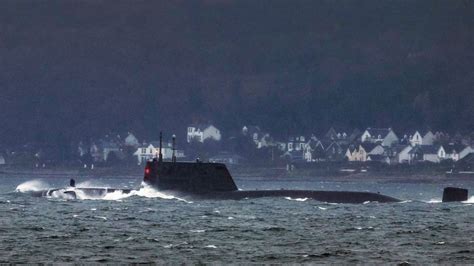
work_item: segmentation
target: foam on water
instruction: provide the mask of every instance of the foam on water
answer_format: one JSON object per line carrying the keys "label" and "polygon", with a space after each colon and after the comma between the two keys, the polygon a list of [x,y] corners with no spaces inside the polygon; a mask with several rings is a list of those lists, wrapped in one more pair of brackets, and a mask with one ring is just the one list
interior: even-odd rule
{"label": "foam on water", "polygon": [[[174,199],[187,202],[188,203],[193,203],[177,197],[173,195],[158,190],[142,182],[140,188],[136,190],[132,190],[128,193],[126,193],[122,190],[119,189],[109,193],[105,193],[106,186],[94,181],[85,181],[78,184],[77,187],[69,187],[52,192],[49,198],[68,199],[91,200],[122,200],[134,196],[149,198],[157,198],[170,200]],[[40,180],[30,180],[17,186],[16,191],[23,193],[46,190],[52,189],[50,185]],[[104,193],[96,194],[89,194],[79,188],[104,188]]]}
{"label": "foam on water", "polygon": [[308,198],[294,198],[294,199],[290,197],[285,197],[285,199],[293,201],[298,201],[303,202],[308,200]]}
{"label": "foam on water", "polygon": [[467,201],[463,201],[463,203],[474,203],[474,196],[471,196],[470,199],[469,197]]}
{"label": "foam on water", "polygon": [[36,180],[31,180],[23,183],[19,185],[16,187],[15,191],[19,192],[23,192],[39,191],[48,189],[51,186],[45,182],[44,181],[35,179]]}
{"label": "foam on water", "polygon": [[423,201],[426,203],[440,203],[443,201],[440,199],[432,199],[428,201]]}

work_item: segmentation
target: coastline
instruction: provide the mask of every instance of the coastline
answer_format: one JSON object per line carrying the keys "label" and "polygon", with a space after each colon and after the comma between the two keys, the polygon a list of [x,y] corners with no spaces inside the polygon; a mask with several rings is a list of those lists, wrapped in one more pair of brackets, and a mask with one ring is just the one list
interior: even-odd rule
{"label": "coastline", "polygon": [[[392,181],[415,182],[431,182],[451,180],[464,180],[474,178],[474,175],[447,175],[446,172],[438,171],[427,171],[423,169],[419,171],[385,171],[382,169],[365,169],[364,171],[344,172],[339,169],[323,169],[319,168],[305,169],[299,169],[292,171],[287,171],[285,167],[262,167],[241,166],[237,167],[229,167],[229,171],[235,179],[246,180],[271,181],[301,181],[308,180],[337,181],[341,182],[359,180],[382,180],[388,182]],[[77,177],[82,178],[100,178],[104,177],[125,178],[143,178],[143,166],[123,167],[101,167],[92,170],[62,167],[60,168],[33,168],[11,167],[0,167],[0,177],[6,177],[13,178],[21,176],[28,176],[40,178],[44,177],[71,178]]]}

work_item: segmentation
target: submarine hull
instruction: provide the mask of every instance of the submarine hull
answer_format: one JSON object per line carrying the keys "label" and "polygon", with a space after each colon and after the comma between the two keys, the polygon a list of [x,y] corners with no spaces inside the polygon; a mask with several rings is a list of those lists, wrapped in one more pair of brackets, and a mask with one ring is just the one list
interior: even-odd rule
{"label": "submarine hull", "polygon": [[243,191],[221,192],[214,192],[194,194],[175,192],[182,196],[194,199],[207,199],[230,200],[238,200],[255,198],[274,197],[306,198],[329,203],[338,203],[359,204],[368,202],[391,203],[400,202],[400,200],[395,198],[375,193],[365,192],[339,191],[320,191],[298,190],[257,190],[253,191]]}
{"label": "submarine hull", "polygon": [[386,203],[391,202],[399,202],[400,200],[387,196],[375,193],[363,192],[337,191],[286,190],[271,190],[239,191],[225,164],[215,163],[189,162],[166,162],[158,160],[153,160],[148,162],[145,168],[144,182],[160,190],[168,191],[180,197],[186,197],[196,199],[223,199],[238,200],[248,198],[277,197],[306,198],[313,199],[319,201],[333,203],[353,203],[376,202]]}

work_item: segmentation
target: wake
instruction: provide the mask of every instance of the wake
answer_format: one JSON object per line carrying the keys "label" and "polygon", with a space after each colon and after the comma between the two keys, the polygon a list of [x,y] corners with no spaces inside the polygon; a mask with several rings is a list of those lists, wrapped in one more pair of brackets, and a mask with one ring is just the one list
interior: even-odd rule
{"label": "wake", "polygon": [[126,191],[119,189],[109,192],[107,190],[107,186],[99,185],[95,182],[87,181],[78,184],[77,187],[68,187],[60,189],[53,188],[47,183],[41,180],[31,180],[21,184],[16,187],[15,191],[21,193],[31,193],[36,194],[43,191],[47,198],[69,199],[88,200],[107,200],[118,201],[135,196],[137,197],[152,198],[156,198],[168,200],[177,200],[191,203],[183,199],[156,189],[142,182],[139,189]]}

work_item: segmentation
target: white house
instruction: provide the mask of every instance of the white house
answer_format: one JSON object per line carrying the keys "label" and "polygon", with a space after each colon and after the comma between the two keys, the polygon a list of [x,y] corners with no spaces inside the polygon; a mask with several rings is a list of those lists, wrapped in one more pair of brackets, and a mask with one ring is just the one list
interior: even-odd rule
{"label": "white house", "polygon": [[[140,165],[151,159],[156,158],[158,158],[159,154],[159,142],[154,141],[147,145],[138,147],[135,153],[134,152],[134,156],[137,156],[137,161],[138,165]],[[168,160],[172,159],[172,154],[173,152],[171,143],[163,143],[162,151],[162,155],[164,160]],[[176,158],[185,158],[184,151],[180,150],[175,150],[175,154]]]}
{"label": "white house", "polygon": [[294,151],[302,151],[305,147],[306,144],[304,136],[298,136],[296,137],[290,137],[288,142],[287,145],[287,151],[291,152]]}
{"label": "white house", "polygon": [[422,145],[423,145],[423,138],[419,131],[415,131],[414,133],[409,135],[409,141],[411,145],[411,146]]}
{"label": "white house", "polygon": [[276,142],[275,144],[273,140],[269,133],[264,133],[263,130],[262,132],[258,126],[244,126],[242,129],[242,135],[247,137],[251,139],[255,144],[258,150],[259,149],[266,147],[276,146]]}
{"label": "white house", "polygon": [[216,141],[220,141],[221,139],[221,134],[219,129],[212,125],[189,125],[187,129],[187,142],[189,143],[194,140],[195,141],[203,142],[207,139],[212,139]]}
{"label": "white house", "polygon": [[414,147],[409,151],[410,157],[410,161],[422,161],[429,162],[438,163],[447,158],[446,156],[447,156],[446,152],[443,146],[427,145],[419,145]]}
{"label": "white house", "polygon": [[6,163],[5,157],[1,154],[0,155],[0,165],[5,165]]}
{"label": "white house", "polygon": [[361,142],[377,143],[381,144],[383,146],[391,146],[394,144],[398,143],[399,139],[391,128],[367,128],[364,132],[361,137]]}
{"label": "white house", "polygon": [[401,150],[398,154],[398,163],[410,163],[411,161],[410,151],[414,148],[410,145],[407,145],[406,147]]}

